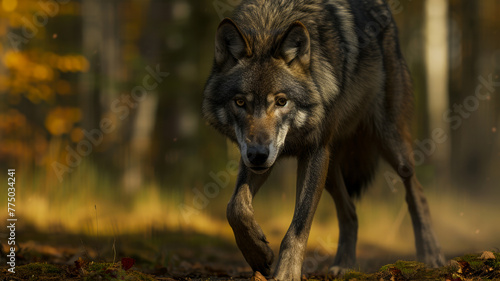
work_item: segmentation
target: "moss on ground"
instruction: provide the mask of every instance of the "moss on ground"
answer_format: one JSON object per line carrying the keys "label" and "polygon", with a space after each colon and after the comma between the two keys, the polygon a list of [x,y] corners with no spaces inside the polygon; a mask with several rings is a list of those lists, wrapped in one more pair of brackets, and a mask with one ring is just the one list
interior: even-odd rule
{"label": "moss on ground", "polygon": [[[488,252],[485,259],[485,253],[469,254],[454,258],[449,265],[439,268],[429,268],[422,263],[413,261],[399,261],[381,267],[379,271],[370,274],[354,271],[347,272],[343,277],[337,278],[328,275],[310,276],[307,280],[311,281],[320,280],[336,280],[341,281],[348,280],[359,281],[368,280],[383,281],[436,280],[464,281],[495,280],[500,280],[500,253]],[[109,263],[91,262],[80,259],[73,265],[57,265],[45,263],[33,263],[16,267],[16,274],[9,274],[6,268],[0,268],[0,280],[118,280],[141,280],[145,281],[156,280],[243,280],[239,279],[214,277],[198,277],[190,276],[180,277],[164,276],[159,279],[152,275],[145,274],[139,271],[131,269],[134,260],[129,258],[117,263]]]}
{"label": "moss on ground", "polygon": [[96,280],[135,280],[152,281],[157,279],[150,275],[134,270],[123,270],[121,263],[103,263],[89,262],[74,266],[62,265],[56,265],[44,263],[32,263],[16,267],[14,274],[7,272],[7,269],[2,268],[0,271],[0,280],[11,280],[15,281],[20,280]]}
{"label": "moss on ground", "polygon": [[343,277],[335,278],[332,276],[316,276],[310,277],[319,280],[326,280],[343,281],[347,280],[356,281],[372,280],[379,281],[383,280],[388,281],[433,280],[445,281],[443,280],[459,281],[500,280],[500,253],[493,253],[495,259],[487,259],[481,258],[483,252],[478,254],[469,254],[459,257],[454,258],[449,265],[438,268],[429,268],[423,263],[412,261],[398,261],[392,264],[388,264],[380,268],[378,272],[369,274],[353,271],[346,273]]}
{"label": "moss on ground", "polygon": [[[45,278],[49,279],[54,280],[53,278],[58,278],[63,273],[63,269],[55,265],[44,263],[33,263],[21,266],[15,268],[15,277],[19,280],[44,280],[38,278]],[[12,279],[15,280],[17,279]]]}

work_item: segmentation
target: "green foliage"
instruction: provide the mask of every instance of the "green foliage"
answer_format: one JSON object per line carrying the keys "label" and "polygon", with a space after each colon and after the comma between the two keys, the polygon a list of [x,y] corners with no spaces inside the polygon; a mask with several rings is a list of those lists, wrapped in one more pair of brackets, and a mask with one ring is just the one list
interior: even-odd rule
{"label": "green foliage", "polygon": [[51,264],[43,263],[33,263],[29,264],[16,267],[15,272],[12,276],[20,279],[12,279],[15,280],[56,280],[63,273],[63,269]]}
{"label": "green foliage", "polygon": [[345,280],[358,279],[362,278],[367,275],[366,274],[359,272],[354,271],[350,271],[346,273],[343,278]]}
{"label": "green foliage", "polygon": [[391,272],[391,269],[394,270],[394,268],[400,270],[403,277],[409,279],[413,280],[426,279],[433,274],[426,268],[425,264],[419,262],[413,261],[402,261],[400,260],[393,264],[389,264],[384,266],[380,269],[380,272]]}
{"label": "green foliage", "polygon": [[127,270],[123,269],[121,263],[106,263],[93,262],[89,263],[83,263],[79,269],[80,273],[84,280],[140,280],[151,281],[156,279],[149,275],[133,270]]}
{"label": "green foliage", "polygon": [[98,272],[107,270],[107,269],[112,267],[115,265],[112,263],[99,263],[93,262],[89,264],[87,269],[90,271],[93,271]]}
{"label": "green foliage", "polygon": [[[500,278],[500,257],[499,253],[491,252],[484,252],[477,254],[469,254],[459,257],[453,259],[459,263],[459,268],[458,272],[465,277],[479,277],[484,280],[496,280]],[[494,258],[488,259],[482,256],[486,254],[486,253],[493,254]]]}
{"label": "green foliage", "polygon": [[17,271],[21,272],[30,273],[35,275],[42,274],[57,274],[61,272],[62,270],[54,265],[49,264],[45,263],[32,263],[22,266],[18,267]]}

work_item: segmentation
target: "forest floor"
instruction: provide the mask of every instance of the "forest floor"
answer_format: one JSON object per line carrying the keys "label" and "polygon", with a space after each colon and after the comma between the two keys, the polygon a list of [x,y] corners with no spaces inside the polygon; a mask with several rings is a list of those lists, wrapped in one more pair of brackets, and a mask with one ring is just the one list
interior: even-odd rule
{"label": "forest floor", "polygon": [[[0,280],[246,280],[250,279],[260,281],[267,280],[260,275],[255,276],[235,245],[234,241],[199,234],[150,230],[149,234],[133,235],[124,235],[116,237],[92,237],[66,234],[62,232],[50,234],[39,233],[25,230],[17,252],[15,274],[10,273],[6,266],[7,245],[2,245],[0,273]],[[461,256],[454,258],[448,266],[437,269],[430,269],[419,263],[410,261],[397,261],[401,259],[409,260],[413,257],[403,257],[369,245],[358,245],[358,256],[359,272],[353,271],[338,279],[328,274],[328,267],[332,262],[332,258],[318,252],[310,251],[306,254],[303,280],[448,280],[452,281],[479,280],[500,280],[500,254],[489,252]]]}

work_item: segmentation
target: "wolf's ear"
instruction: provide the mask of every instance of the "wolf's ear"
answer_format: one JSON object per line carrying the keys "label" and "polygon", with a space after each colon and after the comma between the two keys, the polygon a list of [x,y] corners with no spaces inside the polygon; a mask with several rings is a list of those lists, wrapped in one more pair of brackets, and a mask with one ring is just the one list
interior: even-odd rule
{"label": "wolf's ear", "polygon": [[284,36],[279,46],[277,56],[282,58],[286,63],[290,65],[296,62],[300,63],[304,68],[308,68],[310,63],[310,37],[306,27],[300,22],[296,21],[289,27]]}
{"label": "wolf's ear", "polygon": [[231,19],[225,18],[220,24],[218,28],[216,36],[215,53],[215,60],[217,65],[223,68],[230,68],[234,66],[237,62],[239,60],[246,56],[251,56],[251,51],[248,43],[246,39],[237,26]]}

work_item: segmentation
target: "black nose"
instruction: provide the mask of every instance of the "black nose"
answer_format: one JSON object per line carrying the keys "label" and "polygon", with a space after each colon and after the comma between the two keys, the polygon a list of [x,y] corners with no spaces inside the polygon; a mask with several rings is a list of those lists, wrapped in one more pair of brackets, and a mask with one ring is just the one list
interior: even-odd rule
{"label": "black nose", "polygon": [[250,163],[256,166],[260,166],[264,164],[267,160],[269,155],[269,148],[265,146],[262,146],[258,145],[256,146],[249,146],[247,149],[247,156]]}

